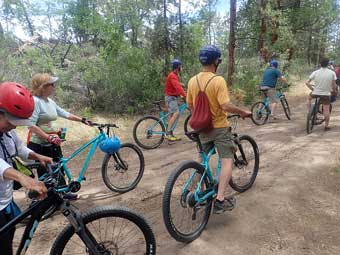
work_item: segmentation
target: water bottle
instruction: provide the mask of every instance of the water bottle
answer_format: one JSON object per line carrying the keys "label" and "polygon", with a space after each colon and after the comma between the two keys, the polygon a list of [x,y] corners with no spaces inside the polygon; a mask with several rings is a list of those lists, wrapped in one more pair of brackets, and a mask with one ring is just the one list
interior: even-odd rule
{"label": "water bottle", "polygon": [[60,133],[60,139],[65,140],[66,136],[67,128],[61,128]]}

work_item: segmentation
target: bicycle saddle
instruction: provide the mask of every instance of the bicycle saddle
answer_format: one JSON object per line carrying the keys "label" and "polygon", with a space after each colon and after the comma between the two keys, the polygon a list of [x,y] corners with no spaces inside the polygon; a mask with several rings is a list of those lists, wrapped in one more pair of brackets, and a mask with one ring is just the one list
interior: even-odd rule
{"label": "bicycle saddle", "polygon": [[196,142],[199,140],[199,132],[197,131],[193,131],[189,132],[186,132],[185,135],[190,139]]}

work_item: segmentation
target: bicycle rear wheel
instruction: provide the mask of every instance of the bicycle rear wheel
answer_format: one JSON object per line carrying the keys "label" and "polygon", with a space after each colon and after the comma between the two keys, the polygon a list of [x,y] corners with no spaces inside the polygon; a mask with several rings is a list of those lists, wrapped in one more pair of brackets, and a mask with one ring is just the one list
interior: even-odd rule
{"label": "bicycle rear wheel", "polygon": [[103,160],[102,165],[102,177],[105,184],[109,189],[115,192],[122,193],[128,192],[136,187],[141,179],[143,175],[145,166],[144,157],[142,152],[136,145],[128,143],[123,143],[120,148],[119,151],[113,154],[106,154]]}
{"label": "bicycle rear wheel", "polygon": [[316,116],[316,107],[314,104],[310,109],[307,115],[306,130],[308,135],[309,134],[312,132],[315,122]]}
{"label": "bicycle rear wheel", "polygon": [[258,147],[254,139],[247,135],[241,135],[238,140],[239,140],[238,145],[237,143],[238,149],[234,155],[234,160],[232,173],[232,177],[230,181],[230,186],[235,190],[239,192],[243,192],[249,189],[253,184],[257,176],[259,168],[259,152]]}
{"label": "bicycle rear wheel", "polygon": [[[140,215],[125,208],[116,208],[108,206],[103,207],[98,207],[93,209],[82,216],[84,226],[98,244],[98,250],[102,251],[102,254],[123,254],[152,255],[156,254],[156,241],[152,229],[144,218]],[[57,237],[51,249],[50,255],[85,254],[90,254],[85,243],[75,234],[75,230],[73,226],[69,224]]]}
{"label": "bicycle rear wheel", "polygon": [[280,99],[280,101],[284,110],[286,116],[288,120],[292,119],[290,117],[291,114],[289,106],[286,98],[284,97],[286,96],[282,96]]}
{"label": "bicycle rear wheel", "polygon": [[[197,162],[193,161],[184,161],[173,171],[169,177],[165,187],[162,204],[163,218],[166,227],[171,236],[178,241],[187,243],[196,239],[203,231],[209,219],[212,205],[212,197],[207,198],[203,203],[197,204],[194,195],[197,188],[201,180],[203,174],[205,170],[203,166]],[[206,191],[210,184],[206,174],[200,188],[201,192]]]}
{"label": "bicycle rear wheel", "polygon": [[163,123],[159,118],[152,116],[145,116],[137,121],[134,126],[133,129],[133,136],[136,143],[141,147],[145,149],[152,149],[156,148],[160,146],[164,140],[165,136],[165,127]]}
{"label": "bicycle rear wheel", "polygon": [[251,111],[252,113],[251,118],[254,124],[259,125],[264,125],[267,121],[269,117],[270,111],[268,107],[262,101],[258,101],[260,102],[257,102],[252,106]]}

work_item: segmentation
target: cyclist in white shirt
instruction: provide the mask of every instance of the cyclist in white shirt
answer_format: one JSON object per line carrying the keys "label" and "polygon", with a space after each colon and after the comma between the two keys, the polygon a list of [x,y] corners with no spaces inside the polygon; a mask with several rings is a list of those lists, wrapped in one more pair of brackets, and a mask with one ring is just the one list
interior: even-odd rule
{"label": "cyclist in white shirt", "polygon": [[[321,67],[310,75],[308,80],[306,83],[307,87],[312,90],[308,98],[308,111],[311,106],[311,100],[316,97],[320,97],[323,105],[323,112],[325,119],[325,131],[327,131],[331,128],[329,127],[330,115],[330,96],[336,93],[336,73],[328,68],[329,60],[328,58],[322,58],[320,62]],[[314,85],[313,87],[312,81],[314,81]]]}

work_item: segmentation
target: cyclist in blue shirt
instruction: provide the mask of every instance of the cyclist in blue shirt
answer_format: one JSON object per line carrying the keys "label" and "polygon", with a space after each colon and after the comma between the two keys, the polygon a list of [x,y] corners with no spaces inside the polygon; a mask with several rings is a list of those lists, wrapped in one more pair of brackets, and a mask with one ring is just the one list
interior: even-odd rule
{"label": "cyclist in blue shirt", "polygon": [[274,116],[276,106],[279,101],[279,100],[276,96],[276,89],[277,80],[279,80],[287,84],[288,84],[287,80],[283,77],[281,72],[277,69],[279,64],[277,60],[272,60],[269,66],[265,71],[263,75],[262,82],[260,88],[261,90],[265,90],[270,102],[271,102],[270,109],[271,107],[271,117],[272,119],[276,119]]}

